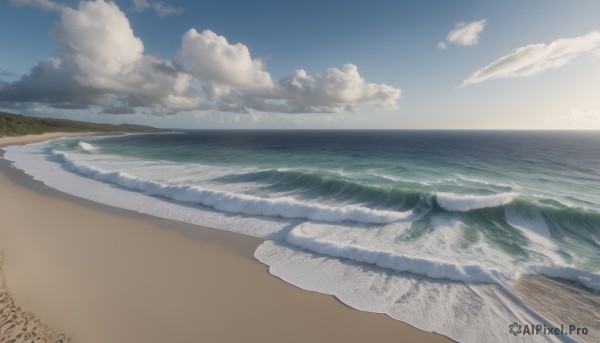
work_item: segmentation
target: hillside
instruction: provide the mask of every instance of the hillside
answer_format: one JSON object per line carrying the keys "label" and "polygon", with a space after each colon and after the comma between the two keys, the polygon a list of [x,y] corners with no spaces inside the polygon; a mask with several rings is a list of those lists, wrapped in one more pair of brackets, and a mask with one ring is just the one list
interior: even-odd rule
{"label": "hillside", "polygon": [[0,137],[7,136],[18,136],[30,134],[38,134],[50,132],[143,132],[159,132],[164,130],[142,125],[124,124],[117,125],[93,123],[80,121],[62,119],[46,118],[40,118],[0,112]]}

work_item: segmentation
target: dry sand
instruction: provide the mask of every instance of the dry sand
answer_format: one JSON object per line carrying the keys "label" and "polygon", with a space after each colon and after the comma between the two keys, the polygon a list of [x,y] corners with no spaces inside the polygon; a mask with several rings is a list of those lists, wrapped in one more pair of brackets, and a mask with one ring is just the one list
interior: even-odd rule
{"label": "dry sand", "polygon": [[85,132],[81,133],[65,132],[50,132],[52,133],[47,133],[35,135],[30,135],[11,137],[13,136],[0,137],[0,147],[9,146],[7,145],[24,144],[33,143],[46,141],[51,139],[63,137],[82,136],[104,134],[106,133]]}
{"label": "dry sand", "polygon": [[3,257],[0,253],[0,341],[5,342],[50,342],[57,343],[68,342],[68,338],[64,334],[56,332],[57,331],[43,323],[31,313],[24,310],[16,304],[6,287],[3,272],[1,266]]}
{"label": "dry sand", "polygon": [[[0,250],[4,251],[4,269],[6,285],[17,304],[60,332],[65,332],[74,343],[233,342],[448,342],[448,338],[419,330],[381,314],[366,313],[351,309],[330,296],[303,290],[288,284],[269,274],[266,267],[252,258],[254,250],[262,241],[251,237],[157,218],[98,204],[58,192],[7,166],[6,161],[0,161]],[[57,136],[52,134],[38,139],[43,140]],[[0,337],[0,342],[9,342],[8,337]],[[0,147],[7,139],[0,138]],[[39,137],[28,137],[30,142]]]}

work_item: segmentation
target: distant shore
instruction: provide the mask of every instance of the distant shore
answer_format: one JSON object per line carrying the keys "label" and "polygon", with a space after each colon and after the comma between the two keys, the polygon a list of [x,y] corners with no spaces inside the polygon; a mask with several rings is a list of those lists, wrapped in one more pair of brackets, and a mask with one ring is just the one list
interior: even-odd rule
{"label": "distant shore", "polygon": [[68,132],[49,132],[51,133],[36,134],[20,136],[10,136],[0,137],[0,148],[5,147],[10,145],[21,144],[28,144],[41,142],[46,141],[52,139],[63,137],[83,136],[98,135],[104,135],[107,133],[89,132],[82,132],[78,133]]}
{"label": "distant shore", "polygon": [[[46,186],[10,166],[8,162],[0,159],[0,216],[4,222],[0,229],[0,248],[4,253],[3,268],[8,294],[23,310],[33,313],[41,322],[70,337],[72,342],[96,343],[171,342],[413,342],[449,342],[447,338],[437,334],[422,331],[383,315],[356,311],[342,304],[333,297],[296,288],[269,274],[266,267],[253,259],[253,252],[263,240],[238,234],[158,218],[99,204],[62,193]],[[83,133],[48,133],[41,135],[0,138],[0,146],[38,142],[65,136],[77,136]],[[0,327],[0,342],[8,341],[13,337],[3,333]]]}

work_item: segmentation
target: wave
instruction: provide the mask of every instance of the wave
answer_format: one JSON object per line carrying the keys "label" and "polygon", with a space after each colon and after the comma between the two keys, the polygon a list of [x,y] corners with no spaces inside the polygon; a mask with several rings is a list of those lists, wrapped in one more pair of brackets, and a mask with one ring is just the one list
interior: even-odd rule
{"label": "wave", "polygon": [[463,195],[451,193],[440,193],[442,192],[436,194],[436,201],[439,206],[448,211],[459,212],[465,212],[477,209],[502,206],[508,204],[513,201],[516,196],[516,193],[508,193],[489,195]]}
{"label": "wave", "polygon": [[[398,181],[391,185],[380,185],[368,184],[368,181],[354,180],[347,179],[337,174],[320,171],[309,171],[270,169],[249,173],[228,175],[213,179],[216,181],[230,183],[239,183],[250,182],[264,184],[269,191],[278,192],[294,192],[294,195],[313,199],[321,197],[325,197],[329,200],[333,198],[337,201],[345,201],[366,204],[370,207],[407,209],[416,207],[421,202],[432,196],[419,191],[397,187]],[[419,184],[412,182],[405,182],[401,184],[414,187]]]}
{"label": "wave", "polygon": [[205,205],[224,212],[301,219],[329,222],[351,221],[360,223],[379,224],[389,223],[409,218],[412,214],[411,210],[404,212],[376,210],[358,206],[335,207],[303,202],[287,197],[273,199],[235,193],[205,189],[197,186],[171,185],[135,177],[119,171],[109,171],[75,162],[68,158],[67,154],[51,150],[51,154],[56,158],[69,170],[98,180],[107,182],[127,188],[178,201]]}
{"label": "wave", "polygon": [[380,250],[351,243],[337,241],[320,237],[311,236],[306,229],[314,224],[304,223],[295,227],[288,233],[285,242],[292,246],[325,256],[345,259],[364,264],[373,265],[399,272],[407,272],[425,276],[435,279],[443,279],[471,284],[476,283],[494,283],[503,284],[507,281],[517,279],[524,275],[533,275],[538,274],[573,281],[594,290],[600,290],[600,274],[579,269],[571,266],[554,263],[543,265],[530,264],[509,270],[505,270],[476,263],[455,263],[433,258],[418,257],[391,251]]}
{"label": "wave", "polygon": [[440,260],[411,256],[388,251],[377,250],[352,244],[330,240],[316,238],[306,234],[302,230],[303,225],[311,224],[301,224],[289,232],[286,241],[294,246],[327,256],[343,258],[356,262],[370,264],[400,272],[408,272],[427,276],[431,278],[442,279],[472,283],[495,283],[513,278],[515,276],[496,269],[487,269],[478,264],[461,264],[448,262]]}
{"label": "wave", "polygon": [[506,223],[512,227],[518,229],[522,234],[526,236],[530,243],[538,244],[543,250],[543,254],[556,262],[565,262],[565,259],[556,252],[560,249],[553,240],[552,235],[549,228],[541,214],[538,208],[532,207],[507,207],[504,215]]}
{"label": "wave", "polygon": [[600,291],[600,274],[586,271],[569,266],[552,265],[550,266],[528,266],[523,272],[523,274],[540,274],[549,277],[558,278],[573,281],[590,289]]}
{"label": "wave", "polygon": [[78,144],[79,147],[88,152],[93,153],[97,152],[99,150],[98,147],[95,146],[89,143],[83,141],[79,141]]}

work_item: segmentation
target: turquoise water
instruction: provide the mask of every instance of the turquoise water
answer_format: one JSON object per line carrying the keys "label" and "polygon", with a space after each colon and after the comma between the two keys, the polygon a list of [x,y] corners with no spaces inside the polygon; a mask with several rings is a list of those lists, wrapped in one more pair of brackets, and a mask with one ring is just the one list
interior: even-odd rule
{"label": "turquoise water", "polygon": [[[62,144],[55,150],[116,157],[116,161],[105,160],[111,169],[128,173],[141,180],[152,180],[182,187],[197,186],[230,194],[251,196],[253,200],[266,200],[253,208],[251,203],[229,211],[338,222],[335,213],[305,215],[291,204],[285,209],[276,200],[284,198],[303,204],[319,205],[333,209],[351,206],[364,212],[344,219],[365,224],[384,224],[406,215],[411,217],[411,226],[396,237],[403,241],[417,240],[435,229],[434,219],[441,214],[456,220],[461,234],[459,245],[464,249],[482,242],[510,257],[511,263],[528,261],[561,262],[589,271],[598,271],[600,267],[600,138],[596,133],[486,132],[387,132],[383,131],[325,132],[306,131],[276,132],[205,131],[166,135],[135,135],[94,140],[92,151],[86,151],[77,140]],[[552,257],[531,248],[536,238],[551,246]],[[370,210],[380,211],[379,215],[368,216]]]}

